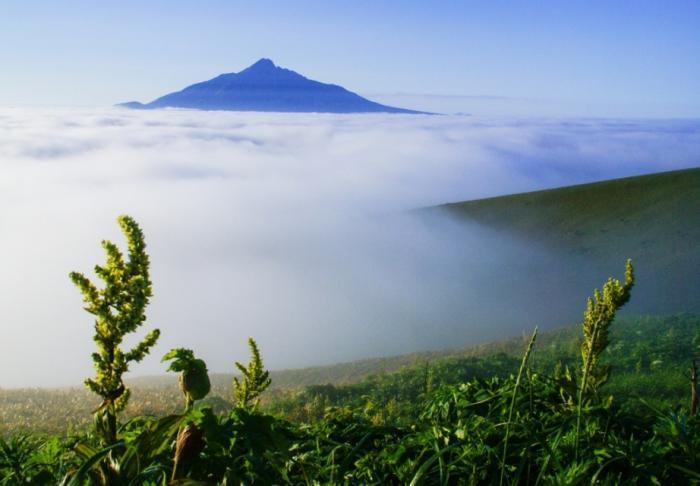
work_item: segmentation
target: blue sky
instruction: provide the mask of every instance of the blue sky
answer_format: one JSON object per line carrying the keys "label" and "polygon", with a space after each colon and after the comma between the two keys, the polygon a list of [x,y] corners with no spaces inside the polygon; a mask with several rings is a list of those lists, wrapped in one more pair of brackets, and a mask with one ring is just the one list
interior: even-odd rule
{"label": "blue sky", "polygon": [[700,117],[700,2],[589,1],[583,2],[446,2],[377,1],[333,2],[324,1],[251,2],[219,1],[178,2],[173,0],[140,2],[0,2],[0,105],[48,104],[108,105],[131,99],[145,101],[223,72],[239,71],[263,56],[314,79],[341,84],[352,90],[379,99],[428,108],[440,103],[448,110],[499,113],[649,117]]}

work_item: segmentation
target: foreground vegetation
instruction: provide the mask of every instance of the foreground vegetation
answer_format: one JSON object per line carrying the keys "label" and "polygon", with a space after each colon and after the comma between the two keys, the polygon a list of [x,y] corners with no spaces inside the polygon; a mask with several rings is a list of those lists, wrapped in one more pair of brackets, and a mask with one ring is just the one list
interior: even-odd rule
{"label": "foreground vegetation", "polygon": [[615,313],[629,300],[635,280],[630,262],[623,280],[610,279],[589,301],[576,339],[570,329],[544,337],[535,332],[522,343],[503,344],[504,352],[484,357],[462,357],[410,367],[394,374],[379,374],[349,386],[317,386],[283,396],[265,406],[260,398],[271,383],[255,341],[250,339],[251,362],[236,364],[242,375],[234,382],[228,400],[208,401],[212,385],[206,366],[193,350],[177,347],[162,357],[178,375],[182,404],[178,412],[162,415],[139,415],[124,419],[132,395],[123,378],[130,365],[139,362],[159,338],[156,329],[132,350],[122,350],[123,338],[144,324],[151,284],[142,233],[134,221],[125,216],[119,220],[129,244],[126,258],[110,241],[103,244],[108,255],[107,264],[95,271],[104,282],[101,288],[79,273],[70,274],[84,295],[88,312],[95,316],[95,375],[85,383],[101,402],[93,412],[93,425],[64,436],[12,433],[0,439],[0,480],[4,484],[339,484],[686,484],[700,481],[700,424],[691,409],[674,405],[683,398],[675,387],[643,393],[649,376],[662,384],[696,353],[700,340],[697,315],[641,319],[620,327]]}
{"label": "foreground vegetation", "polygon": [[[510,338],[471,347],[369,360],[308,369],[271,372],[272,384],[261,398],[261,410],[295,421],[313,421],[322,418],[327,406],[359,408],[383,416],[396,416],[399,409],[401,419],[412,418],[417,410],[414,400],[424,392],[427,378],[432,389],[445,385],[454,385],[477,378],[506,377],[516,372],[525,345],[522,338]],[[672,409],[689,404],[689,383],[686,374],[690,357],[700,355],[700,314],[680,314],[668,316],[618,316],[610,331],[611,343],[602,354],[605,361],[614,365],[606,390],[621,405],[640,408],[639,398],[663,408]],[[67,435],[80,432],[92,424],[91,412],[101,403],[88,390],[77,388],[59,389],[0,389],[0,433],[5,435],[22,432]],[[181,399],[176,377],[159,376],[130,379],[131,397],[123,414],[127,419],[143,415],[171,415],[181,410]],[[574,366],[579,358],[580,326],[568,326],[539,334],[530,362],[531,370],[544,374],[553,374],[559,362]],[[200,403],[222,413],[235,407],[231,388],[234,374],[210,374],[211,391]]]}

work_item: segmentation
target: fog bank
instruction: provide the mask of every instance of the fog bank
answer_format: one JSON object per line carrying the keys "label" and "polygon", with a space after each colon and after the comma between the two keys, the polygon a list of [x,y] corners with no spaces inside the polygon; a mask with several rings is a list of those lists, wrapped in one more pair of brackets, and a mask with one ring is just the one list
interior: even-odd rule
{"label": "fog bank", "polygon": [[[123,212],[133,215],[144,229],[151,257],[154,296],[143,331],[159,326],[163,336],[152,356],[132,369],[137,374],[164,372],[159,357],[173,346],[191,347],[216,371],[231,371],[234,360],[247,360],[246,337],[256,337],[270,368],[304,366],[478,342],[520,332],[539,323],[522,311],[531,304],[508,285],[509,274],[540,268],[566,270],[570,263],[534,245],[475,226],[457,226],[447,219],[426,224],[405,213],[409,209],[449,202],[700,165],[700,121],[507,119],[455,116],[274,114],[69,108],[35,109],[1,108],[0,123],[0,386],[73,385],[91,374],[92,318],[82,310],[80,295],[66,277],[70,270],[89,272],[104,259],[98,242],[105,238],[124,244],[114,219]],[[584,297],[578,310],[552,304],[551,320],[581,313]]]}

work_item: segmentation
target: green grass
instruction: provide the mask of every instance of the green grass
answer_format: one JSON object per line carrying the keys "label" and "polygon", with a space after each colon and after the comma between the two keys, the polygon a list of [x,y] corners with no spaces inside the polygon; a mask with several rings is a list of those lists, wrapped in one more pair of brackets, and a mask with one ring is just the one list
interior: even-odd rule
{"label": "green grass", "polygon": [[669,238],[675,239],[675,235],[686,236],[700,236],[700,168],[695,168],[605,181],[594,183],[464,202],[447,204],[439,207],[465,218],[469,218],[494,227],[504,228],[537,238],[543,238],[570,248],[593,247],[599,254],[624,245],[619,241],[622,233],[638,242],[645,241],[660,230],[669,234]]}
{"label": "green grass", "polygon": [[[411,408],[413,399],[422,392],[425,385],[426,364],[430,368],[432,387],[492,376],[504,377],[516,372],[526,341],[525,336],[515,336],[488,343],[443,351],[420,353],[296,370],[272,372],[273,386],[263,397],[264,407],[295,417],[321,416],[326,405],[341,405],[366,406],[369,397],[380,414],[387,413],[386,407],[406,410]],[[605,352],[605,361],[612,363],[614,372],[606,391],[623,400],[640,396],[659,404],[673,406],[687,403],[689,385],[684,373],[690,356],[700,355],[700,313],[664,316],[621,316],[611,328],[611,344]],[[91,412],[100,402],[83,388],[71,389],[0,389],[0,431],[31,430],[58,432],[86,427],[91,421]],[[156,415],[178,412],[183,405],[176,379],[167,375],[127,379],[134,393],[126,415]],[[576,324],[540,333],[530,362],[534,369],[551,372],[558,360],[570,365],[579,361],[580,327]],[[219,411],[232,407],[231,383],[233,374],[211,374],[212,391],[206,402]],[[301,413],[301,409],[314,402],[318,408]]]}
{"label": "green grass", "polygon": [[610,272],[616,271],[627,258],[633,258],[639,279],[632,304],[635,312],[653,313],[696,312],[700,310],[700,224],[700,168],[696,168],[620,179],[548,190],[443,205],[427,211],[445,212],[458,220],[472,222],[541,244],[555,252],[575,257],[593,267]]}
{"label": "green grass", "polygon": [[[424,392],[427,369],[430,373],[432,386],[451,385],[478,378],[482,379],[490,376],[503,377],[516,373],[527,341],[524,337],[512,337],[489,343],[438,354],[411,355],[416,361],[392,373],[379,373],[370,375],[356,383],[308,386],[303,392],[279,391],[270,407],[296,419],[312,420],[327,405],[361,407],[369,403],[381,414],[389,413],[387,407],[405,412],[411,409],[415,399]],[[633,407],[638,405],[637,397],[664,407],[686,406],[689,398],[689,382],[685,375],[691,358],[700,354],[700,314],[680,314],[665,316],[621,316],[612,324],[610,332],[611,343],[602,355],[602,362],[611,364],[613,372],[605,391]],[[532,368],[543,373],[552,373],[559,363],[572,367],[580,362],[581,328],[578,324],[540,333],[530,361]],[[307,405],[320,404],[315,412]]]}
{"label": "green grass", "polygon": [[[120,433],[122,441],[104,449],[88,431],[92,404],[86,393],[65,392],[62,397],[29,393],[35,403],[50,400],[29,435],[20,433],[4,418],[5,431],[0,436],[0,484],[57,484],[62,477],[73,477],[75,484],[88,484],[84,474],[93,471],[89,484],[102,484],[93,466],[114,449],[109,464],[115,464],[124,485],[146,474],[163,479],[173,471],[175,434],[184,423],[194,423],[204,435],[206,450],[190,466],[190,477],[214,483],[230,473],[235,478],[248,477],[247,484],[302,484],[307,483],[334,484],[346,479],[349,484],[460,484],[480,483],[493,484],[500,478],[506,484],[589,484],[602,477],[602,484],[647,484],[649,477],[656,476],[655,484],[691,484],[689,480],[700,476],[697,468],[700,446],[698,419],[687,416],[688,380],[683,374],[691,357],[700,351],[700,314],[686,314],[671,316],[626,316],[613,322],[610,343],[601,361],[613,364],[612,376],[599,401],[592,395],[582,411],[580,455],[575,453],[575,382],[552,370],[560,359],[569,365],[574,377],[579,376],[581,326],[572,326],[539,334],[532,352],[522,353],[528,342],[519,337],[463,350],[461,355],[415,364],[394,373],[377,373],[356,384],[311,386],[302,392],[292,392],[257,413],[235,408],[213,396],[187,415],[166,415],[168,407],[183,408],[174,382],[168,392],[135,388],[129,420]],[[51,411],[85,416],[86,421],[68,437],[43,436]],[[8,411],[8,391],[0,391],[3,411]],[[19,408],[16,417],[29,418]]]}

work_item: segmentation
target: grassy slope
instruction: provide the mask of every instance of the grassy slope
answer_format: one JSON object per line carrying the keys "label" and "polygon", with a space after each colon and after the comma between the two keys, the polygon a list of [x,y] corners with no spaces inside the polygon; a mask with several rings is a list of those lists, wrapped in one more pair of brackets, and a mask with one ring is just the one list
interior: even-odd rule
{"label": "grassy slope", "polygon": [[636,263],[642,285],[637,288],[635,299],[635,310],[645,312],[700,311],[700,186],[700,168],[696,168],[607,181],[542,191],[444,205],[438,208],[461,220],[467,220],[534,240],[557,250],[586,259],[595,267],[617,269],[628,256]]}
{"label": "grassy slope", "polygon": [[[507,376],[516,373],[527,342],[521,338],[511,338],[489,344],[466,349],[452,356],[410,366],[392,374],[373,375],[355,384],[335,386],[313,386],[300,393],[279,394],[279,398],[269,407],[294,419],[303,421],[319,419],[325,407],[335,405],[365,408],[369,405],[372,409],[385,414],[400,410],[403,417],[415,418],[415,404],[425,391],[427,375],[433,388],[445,384],[458,384],[477,378],[487,379],[494,376]],[[603,392],[612,395],[620,403],[636,409],[647,409],[638,398],[661,407],[687,406],[689,402],[689,382],[686,372],[691,358],[700,352],[700,314],[681,314],[669,316],[628,316],[618,318],[613,324],[610,335],[610,345],[605,349],[601,362],[612,365],[610,379]],[[543,333],[539,335],[529,362],[535,371],[544,371],[548,376],[560,363],[567,364],[575,375],[580,364],[581,327],[576,325]]]}

